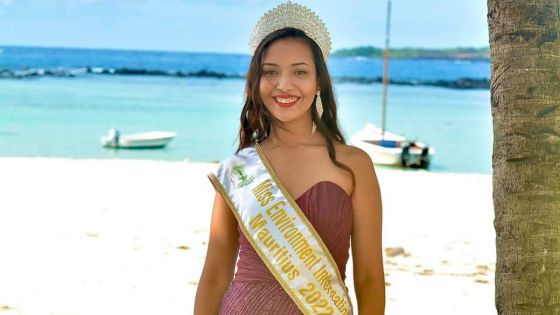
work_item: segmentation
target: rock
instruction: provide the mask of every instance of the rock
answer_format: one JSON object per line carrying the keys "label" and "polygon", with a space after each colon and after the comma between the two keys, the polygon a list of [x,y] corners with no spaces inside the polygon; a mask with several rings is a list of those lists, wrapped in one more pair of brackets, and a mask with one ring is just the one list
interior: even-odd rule
{"label": "rock", "polygon": [[487,274],[489,270],[489,266],[485,265],[477,265],[475,274],[484,275],[486,275]]}
{"label": "rock", "polygon": [[423,270],[417,274],[421,275],[433,275],[435,273],[433,269],[425,269]]}
{"label": "rock", "polygon": [[481,277],[476,277],[475,280],[476,283],[488,284],[490,282],[486,279]]}
{"label": "rock", "polygon": [[385,248],[385,254],[389,257],[401,256],[406,257],[410,256],[410,254],[409,253],[405,251],[403,247],[387,247],[389,248]]}

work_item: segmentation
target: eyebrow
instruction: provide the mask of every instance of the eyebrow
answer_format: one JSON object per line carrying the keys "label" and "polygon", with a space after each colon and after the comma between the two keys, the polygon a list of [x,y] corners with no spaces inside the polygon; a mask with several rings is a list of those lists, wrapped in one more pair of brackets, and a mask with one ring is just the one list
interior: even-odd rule
{"label": "eyebrow", "polygon": [[[300,63],[295,63],[290,66],[294,66],[305,65],[310,67],[310,65],[304,62],[298,62]],[[273,66],[279,67],[278,66],[278,64],[270,63],[263,63],[262,66],[268,65]]]}

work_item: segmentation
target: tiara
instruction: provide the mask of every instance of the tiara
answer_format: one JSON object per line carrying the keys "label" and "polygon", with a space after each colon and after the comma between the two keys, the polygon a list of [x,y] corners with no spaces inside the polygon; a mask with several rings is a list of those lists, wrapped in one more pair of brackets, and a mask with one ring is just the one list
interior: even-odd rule
{"label": "tiara", "polygon": [[331,49],[331,44],[330,35],[324,23],[315,13],[305,6],[289,1],[285,3],[281,4],[273,9],[266,12],[256,24],[253,30],[249,44],[253,53],[261,41],[269,34],[277,30],[285,28],[295,28],[304,31],[306,35],[313,39],[319,46],[323,54],[325,61],[328,57]]}

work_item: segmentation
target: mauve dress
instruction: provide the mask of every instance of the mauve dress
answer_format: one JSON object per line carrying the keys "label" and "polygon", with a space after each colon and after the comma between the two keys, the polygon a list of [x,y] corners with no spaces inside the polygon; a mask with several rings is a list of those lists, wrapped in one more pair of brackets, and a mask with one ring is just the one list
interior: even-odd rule
{"label": "mauve dress", "polygon": [[[244,235],[239,229],[239,258],[237,262],[237,270],[233,280],[224,295],[220,309],[219,314],[230,315],[246,314],[255,315],[279,315],[302,314],[296,305],[270,272]],[[345,269],[349,256],[350,237],[352,224],[352,211],[351,200],[345,191],[336,183],[329,181],[321,181],[311,187],[299,197],[295,201],[317,231],[333,257],[340,271],[343,281],[345,280]]]}

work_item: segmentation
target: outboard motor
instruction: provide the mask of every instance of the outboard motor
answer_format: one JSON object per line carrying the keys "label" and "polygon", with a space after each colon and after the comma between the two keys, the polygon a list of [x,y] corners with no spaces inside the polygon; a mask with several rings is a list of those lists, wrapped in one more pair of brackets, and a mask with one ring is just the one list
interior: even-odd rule
{"label": "outboard motor", "polygon": [[409,150],[412,145],[408,142],[404,144],[402,148],[401,159],[401,164],[403,167],[407,167],[409,164],[410,154]]}
{"label": "outboard motor", "polygon": [[429,164],[428,153],[429,155],[429,146],[424,146],[426,147],[422,148],[421,159],[421,168],[428,168]]}
{"label": "outboard motor", "polygon": [[109,131],[109,135],[108,135],[110,140],[111,146],[116,148],[119,144],[119,139],[120,135],[119,131],[115,128],[111,128]]}
{"label": "outboard motor", "polygon": [[[418,168],[427,168],[429,163],[429,147],[421,143],[418,143],[414,141],[406,142],[403,144],[402,148],[401,159],[401,165],[405,167]],[[421,154],[413,154],[410,152],[411,148],[421,149]]]}

